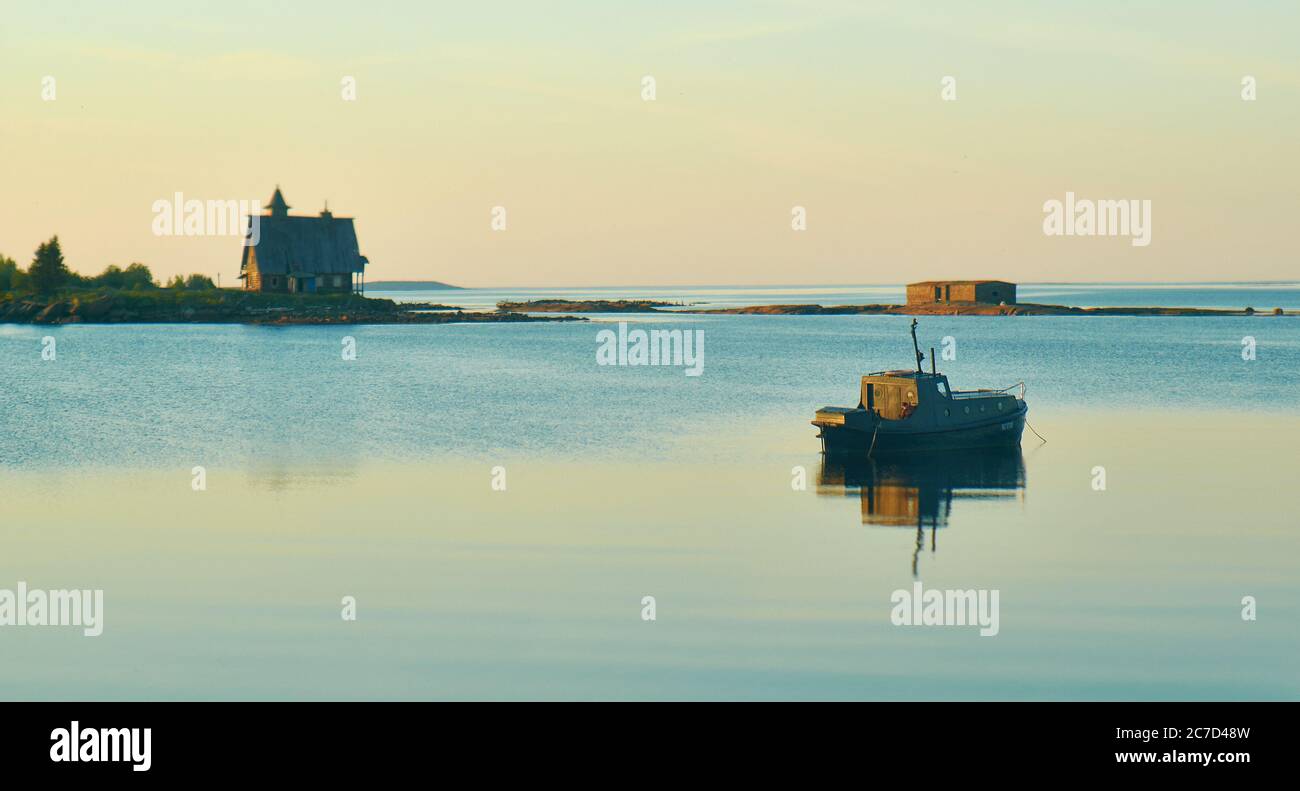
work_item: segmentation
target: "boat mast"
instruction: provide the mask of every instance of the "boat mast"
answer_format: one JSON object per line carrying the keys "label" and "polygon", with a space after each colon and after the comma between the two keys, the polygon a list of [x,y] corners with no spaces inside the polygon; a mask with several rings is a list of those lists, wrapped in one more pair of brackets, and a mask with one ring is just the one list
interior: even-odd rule
{"label": "boat mast", "polygon": [[913,342],[915,354],[917,370],[918,374],[923,374],[922,362],[924,358],[924,354],[920,352],[916,334],[917,320],[914,318],[911,325],[911,334]]}

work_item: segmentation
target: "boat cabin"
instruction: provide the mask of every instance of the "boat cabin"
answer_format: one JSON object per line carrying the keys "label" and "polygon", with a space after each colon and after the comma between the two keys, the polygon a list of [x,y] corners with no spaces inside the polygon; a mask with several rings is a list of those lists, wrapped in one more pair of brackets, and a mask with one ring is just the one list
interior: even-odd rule
{"label": "boat cabin", "polygon": [[949,425],[990,418],[1000,413],[1011,414],[1017,410],[1016,397],[1004,391],[985,390],[955,391],[951,389],[947,377],[942,374],[902,370],[869,373],[861,378],[860,399],[856,409],[874,413],[884,420],[907,420],[915,417],[917,423],[938,428]]}
{"label": "boat cabin", "polygon": [[908,416],[914,412],[920,403],[923,384],[930,389],[941,384],[946,396],[948,384],[945,376],[934,374],[927,374],[908,371],[890,371],[869,374],[862,377],[858,408],[877,412],[883,419],[897,420]]}

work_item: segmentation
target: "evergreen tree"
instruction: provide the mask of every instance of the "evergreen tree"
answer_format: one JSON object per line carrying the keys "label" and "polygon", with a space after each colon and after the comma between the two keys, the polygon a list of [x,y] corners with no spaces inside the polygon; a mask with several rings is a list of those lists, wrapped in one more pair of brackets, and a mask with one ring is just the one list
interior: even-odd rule
{"label": "evergreen tree", "polygon": [[28,271],[28,276],[32,286],[39,293],[50,294],[64,286],[70,280],[70,273],[65,264],[57,234],[49,241],[40,245],[37,250],[33,261]]}
{"label": "evergreen tree", "polygon": [[16,263],[11,259],[4,255],[0,254],[0,292],[10,291],[16,288],[21,273],[18,269]]}

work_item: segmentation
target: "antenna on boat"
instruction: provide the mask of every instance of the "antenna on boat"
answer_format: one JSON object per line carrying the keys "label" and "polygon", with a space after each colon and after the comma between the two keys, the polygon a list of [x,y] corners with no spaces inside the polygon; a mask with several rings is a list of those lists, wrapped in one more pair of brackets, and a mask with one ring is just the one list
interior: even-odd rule
{"label": "antenna on boat", "polygon": [[914,346],[917,369],[918,374],[923,374],[922,362],[924,358],[924,354],[920,350],[916,335],[917,319],[914,317],[911,325],[911,334]]}

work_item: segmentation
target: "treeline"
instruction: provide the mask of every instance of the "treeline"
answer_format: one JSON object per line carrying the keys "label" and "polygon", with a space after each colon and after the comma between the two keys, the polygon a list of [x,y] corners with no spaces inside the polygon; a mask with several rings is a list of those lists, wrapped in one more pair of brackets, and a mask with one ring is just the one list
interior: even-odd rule
{"label": "treeline", "polygon": [[51,294],[67,290],[95,289],[145,290],[163,288],[194,291],[216,289],[215,283],[205,275],[175,276],[161,287],[145,264],[133,263],[125,268],[110,264],[100,275],[86,276],[70,270],[65,263],[57,235],[39,246],[27,270],[20,269],[14,260],[0,253],[0,293],[7,292]]}

